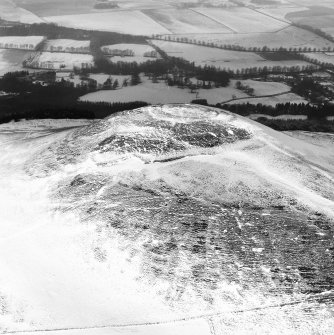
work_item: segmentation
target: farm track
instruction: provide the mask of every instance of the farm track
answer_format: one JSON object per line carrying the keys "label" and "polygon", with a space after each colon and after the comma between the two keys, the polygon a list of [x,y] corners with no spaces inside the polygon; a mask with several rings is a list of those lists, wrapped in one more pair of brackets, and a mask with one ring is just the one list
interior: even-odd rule
{"label": "farm track", "polygon": [[234,99],[231,99],[221,102],[221,104],[225,104],[234,101],[245,100],[250,99],[254,99],[263,98],[274,97],[283,95],[291,93],[291,90],[287,91],[286,91],[279,93],[267,95],[257,96],[251,96],[238,98]]}
{"label": "farm track", "polygon": [[280,19],[271,15],[267,13],[262,12],[254,8],[249,8],[252,10],[258,13],[266,16],[280,22],[285,23],[289,25],[291,25],[291,22]]}
{"label": "farm track", "polygon": [[323,293],[315,294],[304,299],[283,303],[265,306],[257,307],[246,309],[234,310],[223,312],[219,312],[186,317],[172,320],[140,323],[124,324],[100,325],[84,327],[78,327],[50,328],[30,330],[14,330],[2,331],[0,334],[25,334],[61,332],[80,330],[115,329],[121,329],[135,327],[145,327],[161,325],[165,325],[184,322],[204,319],[209,323],[211,335],[215,335],[215,330],[213,326],[213,318],[231,314],[240,314],[244,313],[262,311],[270,309],[281,308],[289,306],[296,306],[305,303],[315,303],[334,302],[334,291],[328,291]]}
{"label": "farm track", "polygon": [[238,33],[238,32],[225,24],[207,15],[197,11],[194,9],[190,9],[191,11],[215,22],[226,28],[232,32],[233,33]]}

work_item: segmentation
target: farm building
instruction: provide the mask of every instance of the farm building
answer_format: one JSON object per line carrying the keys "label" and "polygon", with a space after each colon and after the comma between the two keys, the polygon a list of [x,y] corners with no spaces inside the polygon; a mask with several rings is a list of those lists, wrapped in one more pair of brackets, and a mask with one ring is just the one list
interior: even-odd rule
{"label": "farm building", "polygon": [[152,51],[148,51],[143,54],[144,57],[153,58],[157,58],[158,56],[158,55],[157,51],[153,50]]}
{"label": "farm building", "polygon": [[133,50],[129,49],[123,49],[125,50],[119,49],[115,49],[108,47],[102,47],[102,52],[107,55],[114,56],[129,57],[133,57],[135,54]]}
{"label": "farm building", "polygon": [[91,55],[83,54],[56,53],[47,52],[37,52],[29,55],[23,62],[23,66],[26,67],[38,69],[61,70],[86,69],[91,69],[94,65],[93,58]]}
{"label": "farm building", "polygon": [[125,44],[119,44],[103,46],[101,48],[102,52],[106,55],[113,57],[141,57],[154,58],[158,58],[158,53],[152,46],[143,44],[127,44],[123,43]]}
{"label": "farm building", "polygon": [[61,39],[56,39],[52,40],[47,40],[43,48],[44,51],[53,52],[64,52],[71,53],[86,54],[90,53],[90,41],[86,40],[81,40]]}

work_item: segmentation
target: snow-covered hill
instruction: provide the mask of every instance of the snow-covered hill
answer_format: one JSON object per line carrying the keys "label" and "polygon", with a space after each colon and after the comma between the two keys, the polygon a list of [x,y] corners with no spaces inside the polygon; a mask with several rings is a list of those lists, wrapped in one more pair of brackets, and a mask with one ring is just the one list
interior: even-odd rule
{"label": "snow-covered hill", "polygon": [[306,135],[298,134],[298,138],[276,132],[250,120],[216,109],[190,105],[167,105],[148,107],[115,115],[105,120],[72,124],[28,121],[0,126],[0,331],[68,329],[67,334],[107,334],[136,332],[142,334],[296,334],[331,333],[334,323],[333,315],[334,197],[334,158],[333,141],[305,140]]}

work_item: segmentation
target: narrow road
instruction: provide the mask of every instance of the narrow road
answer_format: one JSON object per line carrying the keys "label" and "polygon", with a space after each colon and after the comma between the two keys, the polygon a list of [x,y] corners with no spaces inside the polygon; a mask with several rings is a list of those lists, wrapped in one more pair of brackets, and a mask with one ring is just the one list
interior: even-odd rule
{"label": "narrow road", "polygon": [[242,100],[255,99],[263,98],[274,97],[283,95],[291,93],[291,90],[287,91],[285,91],[280,93],[272,94],[268,95],[254,96],[243,97],[234,99],[230,99],[222,102],[219,104],[226,104],[233,101],[233,102],[236,101]]}

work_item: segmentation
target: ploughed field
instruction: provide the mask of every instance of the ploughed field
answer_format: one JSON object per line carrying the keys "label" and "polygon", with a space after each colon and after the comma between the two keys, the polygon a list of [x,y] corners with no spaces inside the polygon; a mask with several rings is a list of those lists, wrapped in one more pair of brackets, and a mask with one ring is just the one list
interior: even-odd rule
{"label": "ploughed field", "polygon": [[[274,131],[252,121],[224,111],[193,105],[164,105],[123,112],[88,125],[57,123],[57,128],[52,128],[50,121],[34,126],[26,122],[0,126],[3,160],[0,165],[1,181],[1,205],[10,210],[0,210],[1,249],[0,302],[4,307],[0,316],[0,330],[71,328],[136,324],[148,331],[145,324],[163,322],[165,334],[211,334],[213,329],[230,334],[243,333],[247,334],[270,333],[274,328],[288,333],[313,334],[316,330],[329,335],[333,327],[333,283],[334,156],[327,143],[307,141]],[[186,332],[178,328],[181,319],[186,319],[190,328]],[[98,334],[92,329],[89,334]]]}

